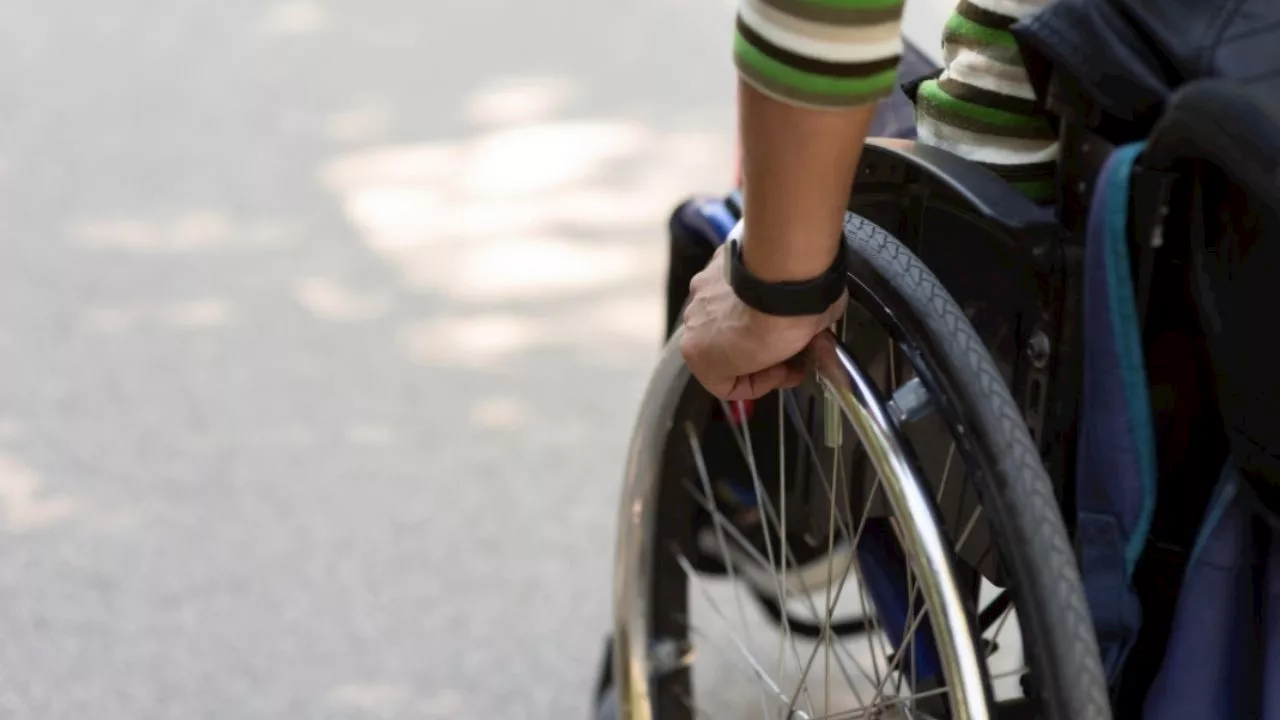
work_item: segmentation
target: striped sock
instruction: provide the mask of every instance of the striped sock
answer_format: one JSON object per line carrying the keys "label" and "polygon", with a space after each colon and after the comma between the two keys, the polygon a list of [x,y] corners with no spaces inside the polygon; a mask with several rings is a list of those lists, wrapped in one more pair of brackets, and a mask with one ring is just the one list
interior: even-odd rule
{"label": "striped sock", "polygon": [[1035,95],[1009,27],[1019,18],[1043,7],[1050,0],[961,0],[943,32],[944,70],[938,78],[921,83],[916,98],[918,135],[921,142],[945,149],[989,168],[1037,202],[1053,200],[1058,141],[1048,117],[1036,108]]}

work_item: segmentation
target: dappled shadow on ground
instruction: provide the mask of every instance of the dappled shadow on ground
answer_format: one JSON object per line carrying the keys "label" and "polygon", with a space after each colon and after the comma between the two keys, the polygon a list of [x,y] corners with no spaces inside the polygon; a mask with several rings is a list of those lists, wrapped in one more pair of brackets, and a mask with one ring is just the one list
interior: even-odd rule
{"label": "dappled shadow on ground", "polygon": [[523,351],[542,345],[565,346],[588,353],[594,350],[618,357],[649,357],[661,330],[654,302],[665,268],[662,221],[682,192],[722,185],[729,165],[725,137],[714,133],[658,132],[640,122],[617,119],[555,121],[552,117],[564,94],[563,83],[536,80],[509,85],[471,100],[475,115],[497,125],[459,141],[377,147],[348,154],[326,164],[321,174],[324,184],[340,196],[344,212],[368,248],[397,271],[406,291],[439,294],[451,310],[406,328],[402,339],[415,362],[466,366],[513,359]]}
{"label": "dappled shadow on ground", "polygon": [[[449,8],[398,0],[154,5],[124,0],[100,16],[60,0],[0,6],[11,110],[0,118],[0,184],[6,240],[0,247],[0,591],[6,599],[0,615],[0,715],[17,718],[70,717],[559,717],[582,711],[606,621],[614,503],[632,412],[660,340],[665,215],[684,193],[721,190],[730,173],[726,3],[504,3]],[[660,32],[668,50],[657,57],[652,38]]]}

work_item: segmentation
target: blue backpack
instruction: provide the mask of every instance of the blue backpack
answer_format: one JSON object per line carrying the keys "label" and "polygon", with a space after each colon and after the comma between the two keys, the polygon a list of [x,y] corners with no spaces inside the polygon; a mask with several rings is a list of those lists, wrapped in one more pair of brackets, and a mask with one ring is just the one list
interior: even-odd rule
{"label": "blue backpack", "polygon": [[[1280,110],[1274,99],[1280,91],[1280,2],[1259,0],[1207,3],[1191,0],[1057,0],[1012,28],[1039,96],[1050,99],[1066,77],[1080,99],[1081,120],[1116,145],[1093,188],[1086,242],[1083,333],[1085,339],[1075,495],[1081,570],[1108,674],[1118,687],[1139,686],[1124,714],[1155,720],[1224,720],[1245,717],[1280,718],[1280,616],[1274,597],[1280,590],[1280,532],[1274,509],[1280,506],[1280,346],[1270,338],[1280,289]],[[1217,426],[1157,448],[1161,414],[1153,415],[1150,371],[1170,362],[1143,329],[1129,251],[1130,185],[1139,156],[1144,166],[1179,173],[1184,186],[1168,205],[1175,231],[1186,235],[1190,315],[1201,323],[1195,364],[1211,387],[1207,404]],[[1200,469],[1202,477],[1171,477],[1166,456],[1180,443],[1223,461]],[[1169,578],[1143,569],[1169,550],[1153,540],[1179,524],[1189,539],[1184,558],[1159,566]],[[1151,589],[1160,583],[1172,586],[1162,594]]]}

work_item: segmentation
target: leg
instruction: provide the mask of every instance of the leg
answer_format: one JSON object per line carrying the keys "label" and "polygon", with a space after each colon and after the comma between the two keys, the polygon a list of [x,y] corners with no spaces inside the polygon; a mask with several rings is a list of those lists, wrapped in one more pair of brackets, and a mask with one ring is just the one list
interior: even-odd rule
{"label": "leg", "polygon": [[944,70],[938,78],[921,83],[916,95],[918,137],[922,143],[937,146],[984,165],[1037,201],[1051,201],[1058,146],[1056,133],[1047,116],[1037,109],[1035,97],[1020,53],[1008,28],[1020,18],[1048,5],[1047,0],[960,0],[943,33]]}

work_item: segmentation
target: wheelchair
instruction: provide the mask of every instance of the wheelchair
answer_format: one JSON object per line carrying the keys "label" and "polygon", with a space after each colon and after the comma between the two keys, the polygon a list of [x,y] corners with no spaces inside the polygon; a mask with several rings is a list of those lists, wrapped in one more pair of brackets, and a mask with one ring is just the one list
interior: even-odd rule
{"label": "wheelchair", "polygon": [[[1100,167],[1113,148],[1068,106],[1069,90],[1059,86],[1062,148],[1060,198],[1054,207],[1038,206],[987,170],[941,150],[905,140],[873,140],[865,150],[845,224],[850,302],[847,316],[808,348],[806,384],[747,403],[717,402],[692,379],[678,354],[680,294],[668,298],[669,340],[645,392],[627,456],[615,559],[614,626],[600,689],[625,720],[691,720],[695,718],[1109,718],[1116,700],[1078,566],[1073,507],[1082,353],[1083,256],[1089,202]],[[1187,274],[1186,252],[1225,187],[1238,188],[1262,214],[1280,215],[1280,173],[1250,156],[1280,158],[1279,139],[1247,128],[1280,124],[1274,112],[1226,80],[1187,84],[1170,102],[1131,174],[1126,222],[1137,313],[1147,325],[1157,321],[1153,301]],[[741,213],[731,196],[725,202],[732,223]],[[1241,124],[1241,114],[1262,117],[1265,123]]]}

